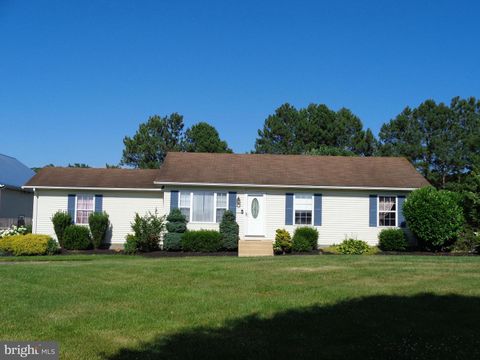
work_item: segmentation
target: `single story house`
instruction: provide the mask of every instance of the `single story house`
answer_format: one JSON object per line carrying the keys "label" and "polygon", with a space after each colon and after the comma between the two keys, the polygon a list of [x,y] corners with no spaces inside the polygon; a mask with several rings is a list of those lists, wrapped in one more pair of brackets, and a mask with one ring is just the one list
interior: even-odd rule
{"label": "single story house", "polygon": [[0,154],[0,228],[7,228],[13,225],[30,224],[32,216],[33,202],[33,192],[29,189],[22,189],[22,186],[36,173],[15,158],[6,155]]}
{"label": "single story house", "polygon": [[28,182],[24,188],[34,190],[33,232],[55,235],[50,218],[58,210],[63,210],[71,213],[77,224],[86,224],[89,212],[105,210],[110,216],[112,229],[109,240],[114,247],[124,243],[126,235],[131,232],[130,225],[136,212],[144,214],[148,211],[156,211],[162,216],[174,208],[178,208],[188,218],[188,229],[217,229],[223,213],[228,209],[234,212],[240,228],[241,247],[250,244],[271,244],[277,229],[284,228],[292,233],[297,226],[312,226],[319,229],[319,246],[339,243],[347,237],[362,239],[373,245],[378,243],[378,232],[385,227],[404,227],[405,223],[401,209],[407,195],[413,190],[429,184],[405,158],[391,157],[363,157],[233,154],[187,153],[172,152],[168,154],[161,168],[153,170],[129,169],[44,168]]}

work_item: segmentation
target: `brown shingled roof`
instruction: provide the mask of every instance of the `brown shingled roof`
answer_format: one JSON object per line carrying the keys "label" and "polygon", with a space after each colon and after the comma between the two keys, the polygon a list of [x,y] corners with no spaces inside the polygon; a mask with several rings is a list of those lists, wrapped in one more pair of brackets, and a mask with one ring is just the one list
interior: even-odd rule
{"label": "brown shingled roof", "polygon": [[94,168],[73,168],[51,167],[47,167],[42,169],[24,185],[30,187],[74,187],[111,188],[159,188],[153,184],[160,170],[156,169],[116,169]]}
{"label": "brown shingled roof", "polygon": [[278,155],[240,154],[179,153],[169,153],[155,180],[159,183],[199,183],[240,184],[303,186],[364,187],[379,188],[418,188],[429,184],[425,178],[417,172],[407,159],[398,157],[352,157],[330,156]]}

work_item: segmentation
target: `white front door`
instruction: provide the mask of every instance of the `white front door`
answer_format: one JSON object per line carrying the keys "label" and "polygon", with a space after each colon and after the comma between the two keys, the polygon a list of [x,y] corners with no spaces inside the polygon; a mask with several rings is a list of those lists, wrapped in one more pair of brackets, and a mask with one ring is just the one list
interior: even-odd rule
{"label": "white front door", "polygon": [[264,236],[264,222],[265,214],[264,199],[264,195],[260,194],[248,194],[247,209],[246,208],[247,225],[247,229],[246,236]]}

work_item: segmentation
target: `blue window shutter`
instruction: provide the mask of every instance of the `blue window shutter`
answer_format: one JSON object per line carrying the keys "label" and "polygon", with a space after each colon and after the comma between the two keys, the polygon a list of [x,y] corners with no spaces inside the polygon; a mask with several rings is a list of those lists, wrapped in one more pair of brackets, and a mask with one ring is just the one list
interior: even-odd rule
{"label": "blue window shutter", "polygon": [[398,222],[400,227],[405,228],[406,226],[406,222],[403,213],[403,207],[406,197],[402,195],[397,197],[398,201],[397,200],[398,212]]}
{"label": "blue window shutter", "polygon": [[103,212],[103,195],[99,194],[96,194],[95,197],[95,212]]}
{"label": "blue window shutter", "polygon": [[294,194],[292,193],[286,193],[285,217],[285,225],[293,225],[293,198]]}
{"label": "blue window shutter", "polygon": [[236,201],[237,193],[235,192],[229,192],[228,195],[228,208],[235,216],[236,214]]}
{"label": "blue window shutter", "polygon": [[314,194],[314,225],[317,226],[321,226],[322,224],[322,194]]}
{"label": "blue window shutter", "polygon": [[170,206],[170,210],[177,209],[178,207],[179,191],[175,190],[172,190],[171,193]]}
{"label": "blue window shutter", "polygon": [[68,197],[67,211],[70,216],[71,216],[73,224],[74,222],[75,224],[75,205],[76,195],[74,194],[69,194]]}
{"label": "blue window shutter", "polygon": [[377,227],[377,195],[369,195],[369,226],[372,227]]}

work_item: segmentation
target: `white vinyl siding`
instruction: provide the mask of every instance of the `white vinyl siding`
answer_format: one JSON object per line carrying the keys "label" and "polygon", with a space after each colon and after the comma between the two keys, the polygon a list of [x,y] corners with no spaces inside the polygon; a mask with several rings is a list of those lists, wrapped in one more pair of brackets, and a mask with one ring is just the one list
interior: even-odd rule
{"label": "white vinyl siding", "polygon": [[107,212],[112,226],[110,231],[107,234],[107,240],[113,244],[124,244],[126,234],[132,233],[131,228],[131,223],[133,220],[136,212],[143,216],[149,211],[153,213],[157,210],[158,215],[162,216],[165,215],[163,201],[163,193],[159,191],[150,191],[146,192],[138,191],[92,191],[92,192],[69,190],[43,190],[36,190],[36,200],[34,208],[34,223],[33,232],[41,234],[46,234],[56,238],[51,219],[52,215],[58,210],[67,211],[68,194],[103,194],[103,210]]}

